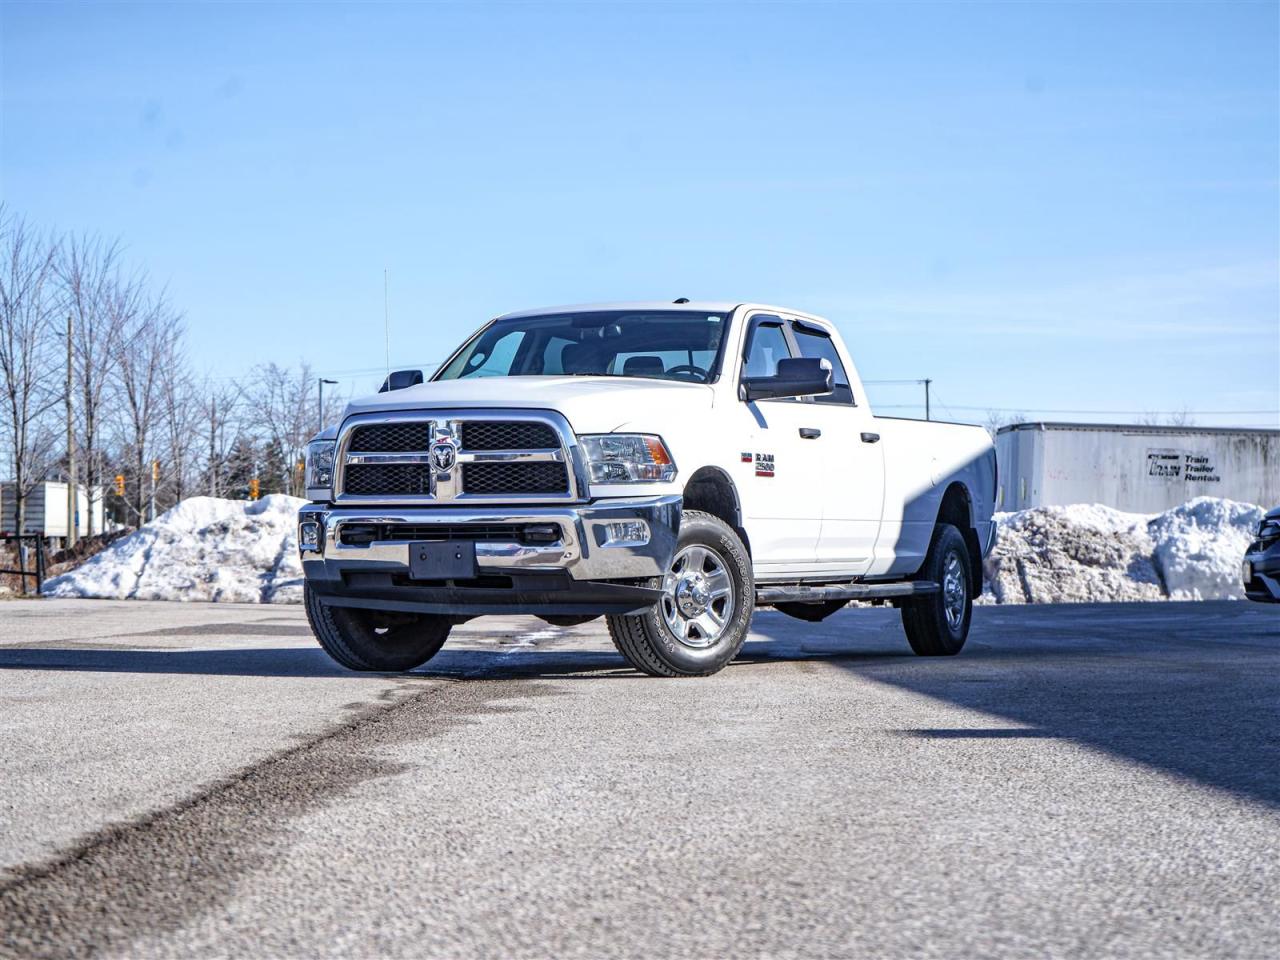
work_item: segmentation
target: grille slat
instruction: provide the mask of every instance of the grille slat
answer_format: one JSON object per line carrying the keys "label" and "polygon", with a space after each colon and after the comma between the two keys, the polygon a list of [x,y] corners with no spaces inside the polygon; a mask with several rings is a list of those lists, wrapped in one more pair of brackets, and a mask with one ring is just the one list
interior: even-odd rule
{"label": "grille slat", "polygon": [[567,470],[565,464],[557,462],[535,462],[508,463],[464,463],[462,470],[462,492],[470,494],[546,494],[567,492],[568,484]]}
{"label": "grille slat", "polygon": [[430,492],[430,468],[424,464],[348,464],[345,471],[344,492],[353,495],[422,495]]}
{"label": "grille slat", "polygon": [[376,541],[406,541],[465,540],[481,542],[512,542],[523,543],[527,540],[539,543],[551,543],[551,537],[544,535],[526,536],[530,527],[543,531],[550,525],[546,523],[531,524],[523,523],[499,524],[422,524],[397,523],[393,524],[344,524],[341,530],[342,542],[348,544],[360,544]]}
{"label": "grille slat", "polygon": [[354,431],[349,449],[352,453],[365,452],[420,452],[428,449],[431,441],[430,430],[430,423],[426,421],[368,425],[359,427]]}
{"label": "grille slat", "polygon": [[460,441],[463,449],[472,451],[505,450],[554,449],[560,448],[560,440],[555,430],[545,423],[520,421],[466,421],[461,426]]}

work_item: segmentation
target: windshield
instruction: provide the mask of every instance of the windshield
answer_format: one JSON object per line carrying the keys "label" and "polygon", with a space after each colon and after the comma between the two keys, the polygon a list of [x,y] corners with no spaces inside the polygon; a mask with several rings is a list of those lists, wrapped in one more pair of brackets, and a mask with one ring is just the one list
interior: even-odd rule
{"label": "windshield", "polygon": [[708,383],[715,379],[718,358],[728,323],[727,315],[674,311],[641,312],[609,311],[535,316],[495,321],[471,339],[433,379],[440,380],[487,377],[571,375],[637,377]]}

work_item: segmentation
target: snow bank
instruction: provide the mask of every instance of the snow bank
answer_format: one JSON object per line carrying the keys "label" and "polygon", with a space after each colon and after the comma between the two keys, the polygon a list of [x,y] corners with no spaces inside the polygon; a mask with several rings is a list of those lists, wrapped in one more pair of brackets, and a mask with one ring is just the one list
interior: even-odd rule
{"label": "snow bank", "polygon": [[121,539],[73,571],[47,581],[43,589],[47,596],[157,600],[289,603],[302,602],[302,575],[295,535],[297,510],[306,501],[282,495],[271,495],[255,502],[203,497],[189,498],[130,535]]}
{"label": "snow bank", "polygon": [[1157,516],[1148,526],[1155,545],[1154,560],[1169,595],[1175,599],[1211,599],[1225,597],[1243,598],[1244,594],[1240,571],[1242,559],[1266,511],[1259,506],[1203,496]]}
{"label": "snow bank", "polygon": [[[999,540],[987,564],[988,590],[979,603],[1036,603],[1235,598],[1244,596],[1239,577],[1240,560],[1265,511],[1252,505],[1204,497],[1158,515],[1129,514],[1098,505],[1048,507],[997,515]],[[273,494],[255,503],[202,497],[188,499],[138,531],[119,540],[74,571],[47,581],[44,592],[49,596],[282,603],[302,601],[302,573],[295,540],[296,513],[304,501]]]}
{"label": "snow bank", "polygon": [[1001,603],[1038,603],[1243,598],[1239,563],[1264,512],[1260,507],[1203,496],[1159,515],[1129,514],[1098,505],[1047,507],[997,515],[998,537],[995,549],[986,562],[988,590],[982,601]]}

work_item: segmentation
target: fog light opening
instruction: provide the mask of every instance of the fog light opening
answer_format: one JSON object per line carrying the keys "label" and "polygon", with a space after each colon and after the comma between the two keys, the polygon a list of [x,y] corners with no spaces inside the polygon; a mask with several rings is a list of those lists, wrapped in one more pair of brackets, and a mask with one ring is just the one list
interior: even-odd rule
{"label": "fog light opening", "polygon": [[321,525],[315,521],[304,521],[299,524],[298,539],[300,552],[319,552],[321,548]]}
{"label": "fog light opening", "polygon": [[603,524],[603,546],[625,547],[642,546],[648,544],[650,537],[650,530],[647,522],[642,520],[630,520],[610,522]]}

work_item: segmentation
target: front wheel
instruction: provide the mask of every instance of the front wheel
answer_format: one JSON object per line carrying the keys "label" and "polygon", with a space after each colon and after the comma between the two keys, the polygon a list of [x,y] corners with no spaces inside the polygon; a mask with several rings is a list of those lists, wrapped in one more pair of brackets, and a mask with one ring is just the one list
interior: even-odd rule
{"label": "front wheel", "polygon": [[440,650],[448,636],[453,622],[448,616],[396,613],[325,605],[307,584],[304,588],[305,609],[314,634],[325,651],[336,661],[349,669],[357,671],[392,672],[406,671],[425,663]]}
{"label": "front wheel", "polygon": [[755,594],[750,560],[738,535],[718,517],[698,511],[683,512],[675,554],[670,568],[661,583],[664,592],[658,603],[644,614],[608,616],[608,628],[616,648],[634,668],[653,677],[706,676],[720,671],[736,656],[747,636],[754,607]]}
{"label": "front wheel", "polygon": [[972,613],[973,588],[968,547],[961,533],[952,525],[940,524],[936,530],[927,557],[919,575],[920,579],[936,582],[940,586],[938,592],[912,598],[902,605],[903,625],[912,650],[920,656],[946,656],[958,653],[966,641]]}

